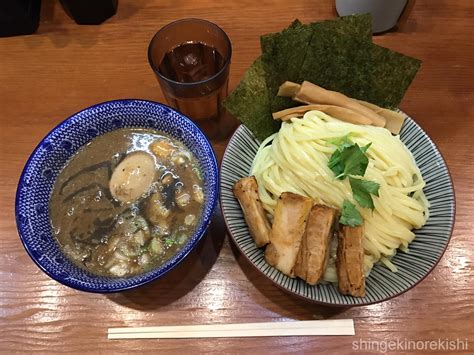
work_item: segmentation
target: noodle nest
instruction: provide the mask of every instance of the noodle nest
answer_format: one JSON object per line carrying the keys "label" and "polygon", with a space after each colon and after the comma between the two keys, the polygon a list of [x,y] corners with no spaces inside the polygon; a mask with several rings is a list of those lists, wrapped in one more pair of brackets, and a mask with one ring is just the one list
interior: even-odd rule
{"label": "noodle nest", "polygon": [[[259,196],[266,211],[273,216],[278,197],[284,192],[292,192],[310,197],[317,203],[341,209],[345,198],[356,205],[363,218],[365,235],[363,240],[365,273],[368,275],[374,264],[380,262],[396,273],[396,267],[389,261],[399,248],[407,253],[409,243],[414,239],[415,235],[412,229],[422,227],[428,218],[428,202],[423,193],[425,183],[411,153],[398,136],[394,136],[385,128],[347,123],[334,118],[320,111],[309,111],[301,118],[295,118],[283,123],[279,131],[265,140],[261,145],[253,162],[251,173],[256,177],[259,187]],[[374,210],[359,207],[355,202],[348,179],[338,180],[328,165],[329,160],[341,141],[346,138],[362,147],[370,143],[370,147],[366,152],[369,162],[364,178],[379,184],[379,197],[373,196]],[[323,281],[337,282],[335,259],[338,239],[333,237],[329,262]]]}

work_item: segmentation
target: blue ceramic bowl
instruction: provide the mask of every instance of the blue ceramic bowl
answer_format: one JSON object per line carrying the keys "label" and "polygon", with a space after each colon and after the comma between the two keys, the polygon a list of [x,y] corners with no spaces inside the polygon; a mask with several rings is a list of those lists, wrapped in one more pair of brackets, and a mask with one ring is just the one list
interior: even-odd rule
{"label": "blue ceramic bowl", "polygon": [[[182,114],[162,104],[150,101],[129,99],[106,102],[89,107],[73,115],[54,128],[37,146],[26,163],[18,184],[16,199],[16,221],[20,237],[27,252],[34,261],[47,275],[63,284],[82,291],[106,293],[126,290],[140,286],[161,277],[181,262],[199,242],[207,228],[217,203],[219,184],[218,166],[212,146],[199,128],[190,120]],[[83,146],[99,135],[124,127],[132,127],[151,128],[163,131],[184,143],[196,156],[202,169],[206,199],[202,216],[195,233],[181,251],[162,265],[146,273],[127,278],[113,278],[94,275],[75,265],[64,256],[52,234],[49,218],[49,199],[56,177],[71,157]]]}

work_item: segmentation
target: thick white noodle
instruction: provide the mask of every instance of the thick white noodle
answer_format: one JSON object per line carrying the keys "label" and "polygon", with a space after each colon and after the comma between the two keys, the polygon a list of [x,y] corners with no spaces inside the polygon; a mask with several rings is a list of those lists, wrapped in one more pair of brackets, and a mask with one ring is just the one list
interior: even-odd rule
{"label": "thick white noodle", "polygon": [[[347,135],[351,141],[363,146],[372,143],[367,152],[369,163],[364,178],[380,184],[379,197],[373,196],[375,210],[357,207],[363,217],[365,234],[363,243],[365,251],[365,269],[367,275],[376,262],[380,261],[392,271],[396,271],[396,267],[389,261],[399,247],[406,251],[409,243],[414,239],[413,228],[421,228],[428,218],[428,203],[422,191],[425,184],[410,152],[397,136],[393,136],[387,129],[373,126],[356,125],[335,119],[319,111],[309,111],[300,119],[295,118],[283,123],[279,132],[264,141],[258,151],[253,163],[251,174],[256,177],[259,187],[259,195],[265,209],[272,217],[277,199],[281,193],[288,191],[311,197],[317,203],[341,209],[344,199],[348,199],[357,206],[354,200],[348,179],[338,180],[328,166],[328,160],[337,147],[334,141]],[[330,261],[324,277],[325,281],[336,282],[337,278],[335,267],[335,254],[336,246],[333,245]]]}

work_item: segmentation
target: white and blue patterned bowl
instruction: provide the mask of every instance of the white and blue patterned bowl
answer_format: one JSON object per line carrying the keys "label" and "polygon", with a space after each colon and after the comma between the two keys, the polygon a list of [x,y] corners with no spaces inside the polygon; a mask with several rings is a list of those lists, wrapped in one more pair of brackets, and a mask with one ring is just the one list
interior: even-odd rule
{"label": "white and blue patterned bowl", "polygon": [[[103,293],[122,291],[143,285],[162,276],[182,261],[197,244],[207,229],[218,200],[219,177],[217,160],[211,145],[200,129],[190,120],[182,114],[165,105],[149,101],[128,99],[106,102],[89,107],[73,115],[54,128],[37,146],[26,163],[18,184],[16,199],[16,221],[20,237],[27,252],[37,265],[52,278],[68,286],[84,291]],[[129,278],[113,278],[94,275],[75,265],[64,256],[52,234],[49,218],[49,199],[56,177],[71,157],[83,146],[99,135],[124,127],[132,127],[151,128],[165,132],[184,143],[196,156],[202,169],[206,199],[202,216],[196,231],[182,250],[162,265],[148,272]]]}
{"label": "white and blue patterned bowl", "polygon": [[229,143],[223,158],[221,170],[221,206],[224,218],[231,237],[244,256],[262,273],[280,288],[292,294],[317,303],[335,306],[348,306],[367,305],[387,300],[403,293],[415,286],[425,278],[437,264],[446,249],[452,233],[455,211],[454,191],[450,175],[441,154],[428,136],[411,118],[407,117],[400,133],[400,138],[412,153],[426,183],[425,194],[431,205],[429,219],[422,229],[415,230],[416,238],[409,246],[409,253],[398,252],[392,260],[399,272],[393,273],[381,265],[375,265],[366,281],[366,296],[362,298],[341,295],[334,284],[309,285],[300,279],[288,277],[267,263],[262,249],[258,249],[250,235],[239,204],[233,195],[232,188],[236,181],[250,173],[250,169],[260,143],[245,126],[240,126]]}

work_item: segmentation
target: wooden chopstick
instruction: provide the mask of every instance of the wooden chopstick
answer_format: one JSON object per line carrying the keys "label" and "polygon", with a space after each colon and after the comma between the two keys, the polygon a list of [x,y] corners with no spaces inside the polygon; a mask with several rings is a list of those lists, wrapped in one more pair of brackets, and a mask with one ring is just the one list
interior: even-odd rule
{"label": "wooden chopstick", "polygon": [[251,323],[202,325],[172,326],[142,327],[108,328],[108,339],[134,339],[157,338],[212,338],[235,337],[298,336],[331,335],[355,335],[353,319],[341,319],[339,320],[314,320],[306,321]]}

